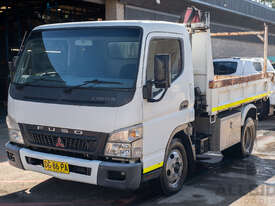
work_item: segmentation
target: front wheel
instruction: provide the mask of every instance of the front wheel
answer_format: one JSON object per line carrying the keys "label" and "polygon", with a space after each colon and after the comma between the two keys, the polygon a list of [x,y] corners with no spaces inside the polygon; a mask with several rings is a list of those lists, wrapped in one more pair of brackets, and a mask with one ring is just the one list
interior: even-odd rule
{"label": "front wheel", "polygon": [[173,194],[179,191],[182,187],[187,176],[188,170],[188,160],[186,150],[184,146],[179,139],[173,139],[171,143],[168,150],[167,155],[166,153],[163,169],[160,177],[161,187],[164,194],[169,195]]}

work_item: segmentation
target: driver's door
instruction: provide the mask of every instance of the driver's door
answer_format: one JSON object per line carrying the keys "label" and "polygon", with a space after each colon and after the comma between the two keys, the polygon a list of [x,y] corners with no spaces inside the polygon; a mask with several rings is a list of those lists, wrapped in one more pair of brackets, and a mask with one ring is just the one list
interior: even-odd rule
{"label": "driver's door", "polygon": [[[150,33],[147,38],[146,43],[144,66],[143,86],[148,81],[154,81],[154,56],[164,54],[170,56],[171,74],[171,85],[161,100],[157,102],[150,102],[145,99],[143,101],[144,152],[144,157],[143,161],[144,165],[144,173],[151,172],[149,171],[162,166],[167,143],[171,134],[175,128],[188,122],[193,121],[194,113],[193,105],[194,101],[193,79],[191,55],[191,48],[185,50],[184,44],[185,46],[183,35],[178,34],[154,33]],[[161,97],[164,90],[153,87],[154,99],[156,100]]]}

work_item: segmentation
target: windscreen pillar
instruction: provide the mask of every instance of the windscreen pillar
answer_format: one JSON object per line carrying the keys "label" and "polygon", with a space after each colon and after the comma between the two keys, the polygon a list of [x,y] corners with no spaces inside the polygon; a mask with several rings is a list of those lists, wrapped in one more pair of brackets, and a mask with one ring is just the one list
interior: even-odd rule
{"label": "windscreen pillar", "polygon": [[105,13],[106,19],[107,20],[124,20],[124,4],[122,3],[118,0],[106,0],[105,6],[105,10],[106,14]]}

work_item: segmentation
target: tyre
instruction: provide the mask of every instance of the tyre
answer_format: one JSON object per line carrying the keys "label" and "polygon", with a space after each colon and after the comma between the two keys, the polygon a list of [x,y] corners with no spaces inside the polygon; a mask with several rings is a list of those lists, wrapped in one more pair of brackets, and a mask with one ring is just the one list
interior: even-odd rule
{"label": "tyre", "polygon": [[252,152],[254,146],[254,142],[256,137],[256,130],[255,121],[250,117],[248,117],[245,122],[244,126],[242,127],[241,134],[241,142],[221,152],[226,157],[234,157],[243,158],[249,156]]}
{"label": "tyre", "polygon": [[173,139],[166,154],[162,171],[160,177],[160,181],[162,190],[166,195],[170,195],[175,193],[179,191],[182,187],[184,183],[188,173],[188,159],[185,147],[184,146],[179,139]]}

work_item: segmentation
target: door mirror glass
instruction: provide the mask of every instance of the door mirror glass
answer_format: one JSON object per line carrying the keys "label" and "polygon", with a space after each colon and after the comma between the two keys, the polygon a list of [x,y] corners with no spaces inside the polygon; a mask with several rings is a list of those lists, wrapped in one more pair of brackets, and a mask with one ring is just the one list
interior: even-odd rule
{"label": "door mirror glass", "polygon": [[143,98],[148,100],[149,101],[153,99],[153,92],[152,90],[153,86],[153,82],[151,81],[147,81],[145,86],[143,86]]}
{"label": "door mirror glass", "polygon": [[154,71],[155,87],[158,88],[169,88],[171,83],[170,72],[170,55],[166,54],[158,54],[154,56]]}

